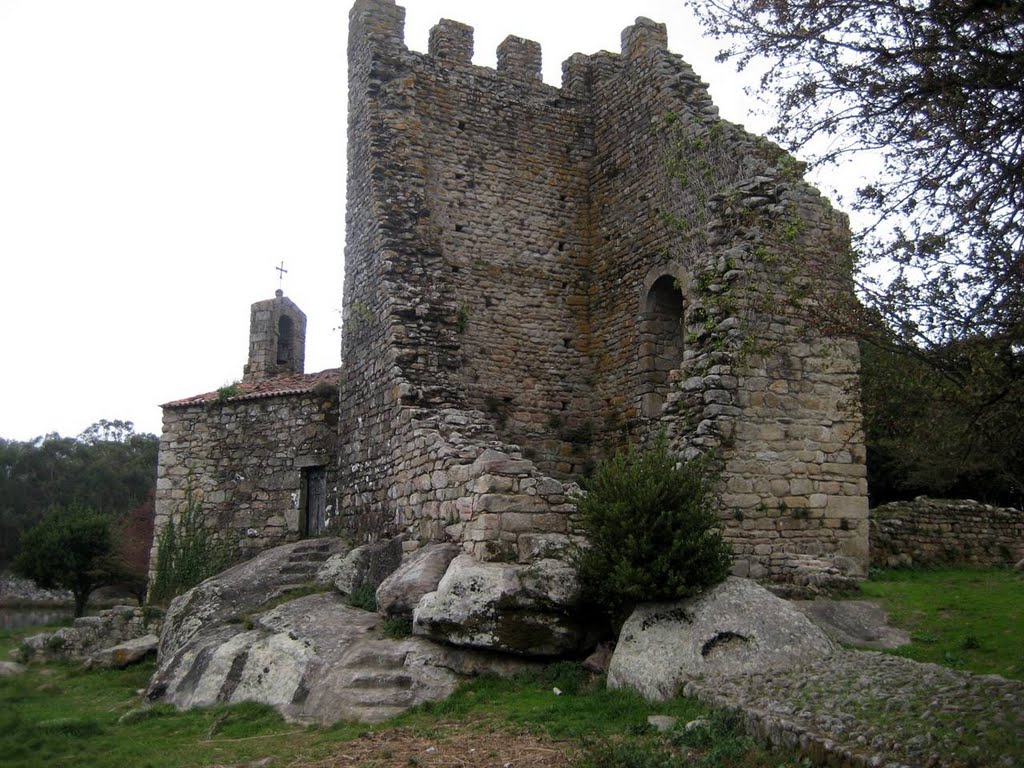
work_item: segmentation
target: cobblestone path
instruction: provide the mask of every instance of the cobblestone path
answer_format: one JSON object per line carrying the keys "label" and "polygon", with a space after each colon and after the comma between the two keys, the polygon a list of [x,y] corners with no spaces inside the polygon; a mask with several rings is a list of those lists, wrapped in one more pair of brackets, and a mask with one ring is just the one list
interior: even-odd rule
{"label": "cobblestone path", "polygon": [[1024,767],[1024,682],[988,675],[974,675],[874,652],[842,651],[830,658],[795,671],[756,674],[728,679],[690,682],[684,692],[707,703],[741,711],[750,729],[776,743],[800,748],[812,757],[828,765],[927,768]]}

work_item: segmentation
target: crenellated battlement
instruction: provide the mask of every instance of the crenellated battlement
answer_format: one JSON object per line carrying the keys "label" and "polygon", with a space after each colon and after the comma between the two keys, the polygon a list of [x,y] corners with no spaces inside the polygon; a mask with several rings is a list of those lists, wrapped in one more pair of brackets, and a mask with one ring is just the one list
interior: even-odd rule
{"label": "crenellated battlement", "polygon": [[[586,72],[593,62],[632,62],[658,51],[668,51],[666,25],[639,16],[635,23],[621,32],[621,52],[617,54],[606,52],[592,55],[574,54],[563,63],[563,78],[562,89],[568,98],[577,98],[585,92],[581,85],[586,77]],[[404,52],[409,52],[404,37],[405,9],[390,0],[357,0],[350,15],[350,34]],[[427,59],[446,67],[471,67],[474,50],[474,30],[472,26],[451,19],[441,19],[429,32]],[[510,34],[496,49],[497,63],[496,71],[512,80],[529,84],[542,82],[542,46],[537,42]],[[493,72],[492,68],[478,67]]]}

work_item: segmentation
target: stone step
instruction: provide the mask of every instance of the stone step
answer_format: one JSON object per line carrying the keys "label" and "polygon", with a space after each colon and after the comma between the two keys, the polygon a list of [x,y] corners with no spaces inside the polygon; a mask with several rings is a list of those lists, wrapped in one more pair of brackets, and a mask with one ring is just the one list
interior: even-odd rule
{"label": "stone step", "polygon": [[283,575],[303,575],[314,576],[319,569],[319,563],[289,563],[282,566],[279,572]]}
{"label": "stone step", "polygon": [[396,669],[404,667],[407,652],[384,647],[374,647],[366,649],[358,649],[345,657],[345,666],[356,670],[362,667],[378,671],[382,669]]}
{"label": "stone step", "polygon": [[295,552],[290,555],[288,559],[288,563],[311,563],[320,564],[328,559],[328,552],[316,550]]}
{"label": "stone step", "polygon": [[303,541],[298,544],[292,552],[292,555],[309,552],[328,553],[335,547],[337,541],[327,538],[313,539]]}

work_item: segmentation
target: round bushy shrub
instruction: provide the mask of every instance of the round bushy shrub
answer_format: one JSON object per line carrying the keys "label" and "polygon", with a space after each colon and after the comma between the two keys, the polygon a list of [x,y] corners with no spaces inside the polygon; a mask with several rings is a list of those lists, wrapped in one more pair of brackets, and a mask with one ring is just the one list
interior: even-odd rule
{"label": "round bushy shrub", "polygon": [[590,545],[577,551],[575,560],[585,600],[617,620],[622,620],[637,602],[672,601],[692,596],[727,578],[732,562],[732,549],[723,539],[714,507],[715,476],[704,459],[680,463],[669,451],[664,437],[658,439],[649,451],[627,451],[599,464],[591,477],[582,486],[587,493],[577,500],[578,513]]}

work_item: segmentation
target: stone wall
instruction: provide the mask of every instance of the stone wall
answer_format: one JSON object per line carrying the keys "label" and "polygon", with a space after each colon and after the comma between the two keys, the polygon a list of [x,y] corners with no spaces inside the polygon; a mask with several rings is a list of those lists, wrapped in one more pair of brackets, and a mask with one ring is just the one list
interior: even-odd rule
{"label": "stone wall", "polygon": [[338,438],[337,369],[314,374],[272,377],[258,382],[246,382],[220,394],[210,393],[165,405],[157,481],[153,568],[160,534],[170,516],[179,514],[190,495],[201,507],[207,525],[231,545],[239,557],[250,556],[270,547],[304,536],[305,481],[311,468],[326,468],[327,507],[337,506],[336,442]]}
{"label": "stone wall", "polygon": [[[343,524],[369,537],[403,529],[426,539],[455,538],[480,557],[530,559],[533,540],[521,538],[530,520],[544,520],[542,534],[564,537],[572,528],[563,485],[615,448],[667,431],[681,456],[714,449],[723,470],[723,519],[745,575],[795,581],[865,573],[867,561],[867,510],[863,442],[855,393],[857,349],[850,340],[828,333],[818,311],[850,298],[847,222],[801,180],[799,165],[773,145],[720,120],[704,85],[680,57],[667,51],[665,27],[641,18],[623,33],[622,54],[576,55],[565,63],[561,89],[540,82],[540,46],[511,36],[499,48],[497,71],[471,65],[472,28],[443,19],[431,33],[428,54],[409,52],[403,41],[404,10],[389,0],[357,0],[350,16],[349,164],[340,457]],[[487,450],[516,468],[511,474],[469,477]]]}
{"label": "stone wall", "polygon": [[63,627],[51,633],[42,633],[28,637],[19,650],[22,661],[47,661],[57,659],[83,660],[96,652],[145,635],[160,635],[163,617],[158,609],[121,605],[100,611],[95,615],[77,617],[69,627]]}
{"label": "stone wall", "polygon": [[878,567],[958,565],[1012,565],[1024,558],[1024,512],[1011,508],[1002,508],[970,501],[935,500],[920,496],[913,501],[888,503],[871,511],[871,565]]}

